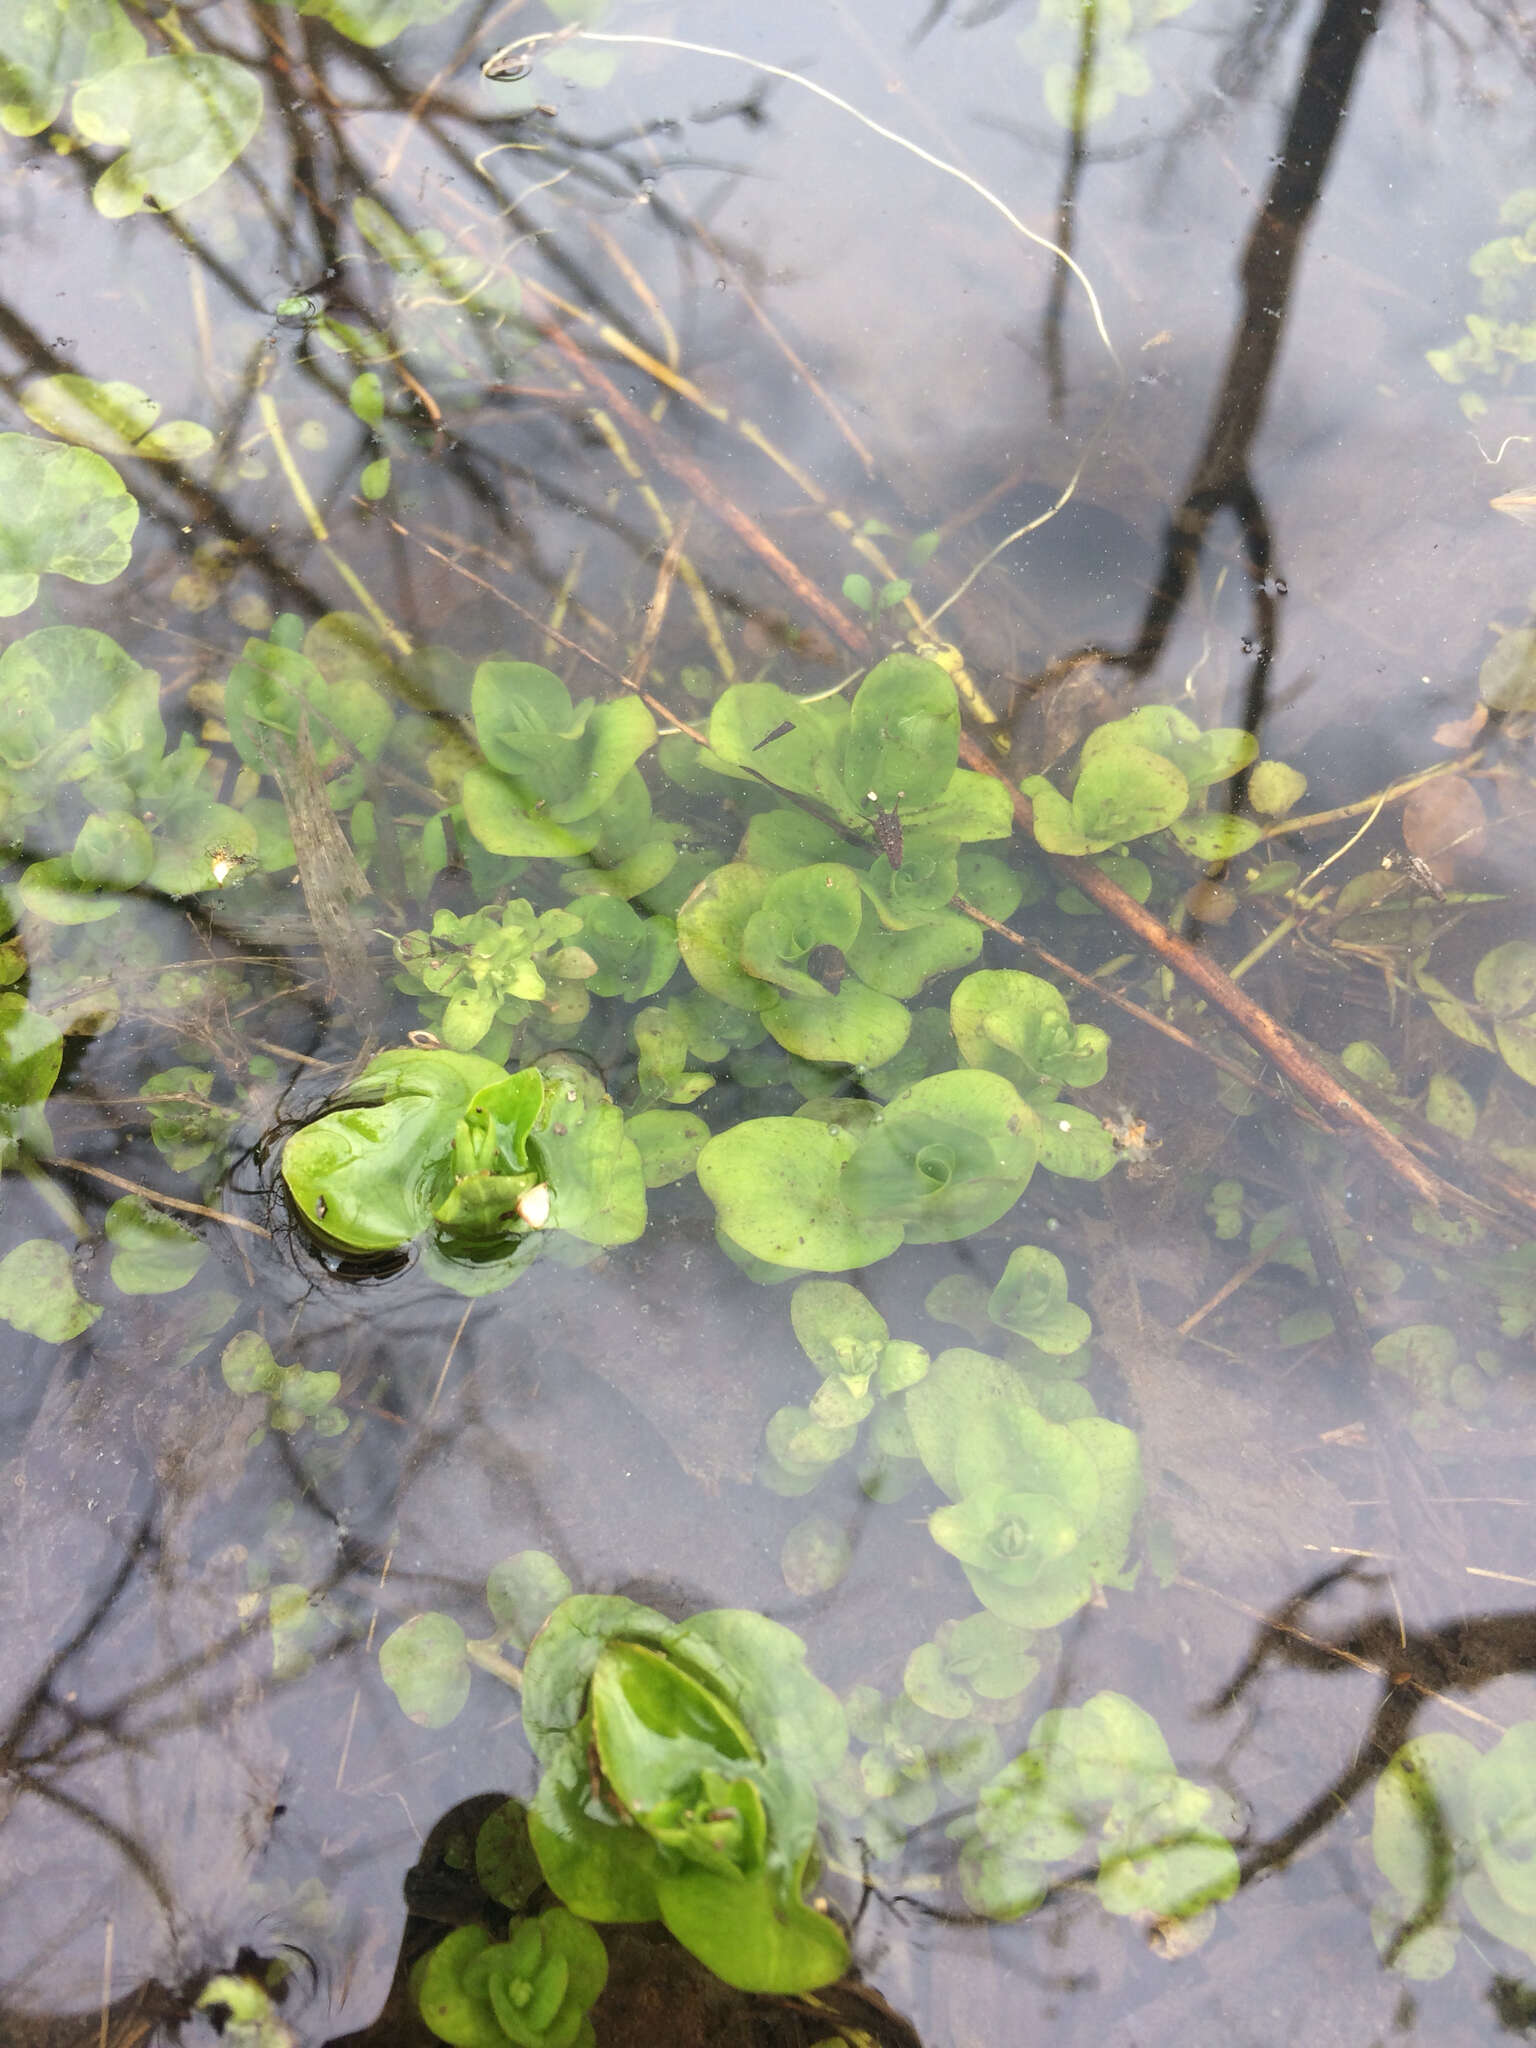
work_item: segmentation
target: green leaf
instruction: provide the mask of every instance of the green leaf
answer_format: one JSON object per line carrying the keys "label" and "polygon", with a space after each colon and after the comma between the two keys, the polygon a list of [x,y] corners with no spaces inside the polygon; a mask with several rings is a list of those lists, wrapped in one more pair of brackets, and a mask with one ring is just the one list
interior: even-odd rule
{"label": "green leaf", "polygon": [[1522,628],[1502,634],[1493,650],[1482,663],[1479,673],[1479,697],[1490,710],[1515,716],[1536,709],[1536,629]]}
{"label": "green leaf", "polygon": [[70,90],[96,74],[142,58],[146,45],[138,30],[129,23],[117,0],[50,0],[48,5],[12,7],[0,23],[0,127],[23,138],[41,132],[58,118]]}
{"label": "green leaf", "polygon": [[495,1565],[486,1581],[486,1597],[493,1617],[503,1636],[524,1652],[552,1611],[572,1592],[569,1577],[553,1558],[539,1550],[525,1550]]}
{"label": "green leaf", "polygon": [[96,884],[81,879],[69,857],[60,857],[36,863],[24,870],[15,888],[21,906],[31,915],[49,924],[74,925],[96,922],[118,914],[122,906],[116,893],[99,889]]}
{"label": "green leaf", "polygon": [[1070,800],[1061,795],[1045,776],[1036,775],[1025,778],[1020,784],[1021,791],[1032,806],[1034,835],[1038,844],[1048,853],[1070,857],[1084,857],[1090,852],[1089,841]]}
{"label": "green leaf", "polygon": [[847,1532],[825,1515],[812,1515],[795,1524],[784,1539],[780,1554],[781,1572],[790,1591],[803,1598],[831,1592],[846,1575],[853,1561],[853,1547]]}
{"label": "green leaf", "polygon": [[534,663],[489,661],[476,668],[471,697],[477,736],[491,766],[505,777],[515,800],[528,812],[538,811],[556,824],[568,825],[591,818],[609,803],[621,781],[656,738],[654,718],[638,697],[627,695],[606,703],[586,700],[576,707],[557,678]]}
{"label": "green leaf", "polygon": [[464,1631],[450,1616],[430,1611],[413,1617],[388,1637],[379,1650],[380,1672],[409,1719],[420,1726],[436,1729],[447,1725],[458,1715],[468,1698],[471,1676]]}
{"label": "green leaf", "polygon": [[721,765],[746,780],[764,777],[776,787],[818,800],[848,824],[861,815],[838,774],[850,713],[841,697],[808,704],[767,683],[733,684],[721,696],[712,710],[709,729],[710,750]]}
{"label": "green leaf", "polygon": [[177,53],[123,64],[90,80],[76,91],[72,111],[73,124],[87,141],[124,152],[99,178],[92,194],[96,209],[108,219],[123,218],[153,205],[162,212],[173,209],[208,189],[237,158],[260,126],[263,101],[257,75],[230,59],[214,55]]}
{"label": "green leaf", "polygon": [[368,48],[377,48],[414,27],[431,24],[444,18],[458,4],[458,0],[266,0],[266,5],[295,6],[300,14],[326,21],[349,40]]}
{"label": "green leaf", "polygon": [[937,1642],[929,1642],[921,1645],[909,1656],[903,1672],[903,1688],[908,1698],[925,1711],[944,1719],[959,1719],[970,1713],[974,1703],[970,1690],[949,1673],[942,1650]]}
{"label": "green leaf", "polygon": [[211,431],[188,420],[155,425],[162,407],[135,386],[121,382],[101,382],[69,373],[34,381],[23,388],[20,402],[28,418],[49,433],[112,458],[136,455],[143,459],[188,462],[214,446]]}
{"label": "green leaf", "polygon": [[864,1069],[882,1066],[899,1054],[909,1034],[911,1019],[904,1005],[847,975],[836,991],[805,995],[784,995],[764,1003],[760,1013],[770,1035],[788,1051],[803,1059],[830,1065],[846,1065]]}
{"label": "green leaf", "polygon": [[1435,1917],[1449,1902],[1458,1872],[1458,1845],[1466,1840],[1470,1821],[1473,1773],[1482,1761],[1473,1745],[1455,1734],[1436,1732],[1412,1739],[1395,1753],[1377,1781],[1371,1842],[1376,1865],[1404,1902],[1404,1918]]}
{"label": "green leaf", "polygon": [[694,1171],[699,1154],[710,1135],[708,1127],[700,1117],[681,1110],[651,1109],[626,1119],[625,1132],[639,1151],[646,1189],[671,1185]]}
{"label": "green leaf", "polygon": [[808,1358],[825,1375],[835,1375],[860,1383],[866,1382],[880,1366],[890,1335],[885,1320],[858,1289],[841,1281],[809,1280],[797,1286],[791,1298],[790,1312],[795,1334]]}
{"label": "green leaf", "polygon": [[1478,1002],[1498,1021],[1524,1015],[1536,1007],[1536,945],[1526,941],[1514,940],[1494,948],[1479,960],[1474,975],[1474,993]]}
{"label": "green leaf", "polygon": [[497,2018],[481,1976],[473,1974],[492,1947],[492,1938],[485,1928],[476,1925],[456,1928],[427,1953],[415,1990],[418,2009],[428,2029],[452,2048],[506,2048],[508,2037]]}
{"label": "green leaf", "polygon": [[963,1061],[1004,1075],[1026,1092],[1047,1084],[1080,1088],[1096,1085],[1108,1070],[1108,1036],[1096,1026],[1073,1026],[1065,999],[1053,985],[1019,970],[986,970],[966,977],[955,989],[950,1006],[951,1024]]}
{"label": "green leaf", "polygon": [[354,379],[349,389],[348,402],[351,409],[358,418],[371,428],[377,428],[384,418],[385,404],[382,382],[375,371],[364,371]]}
{"label": "green leaf", "polygon": [[1114,1169],[1117,1157],[1113,1139],[1099,1118],[1082,1105],[1052,1101],[1040,1110],[1039,1164],[1056,1175],[1090,1181],[1101,1179]]}
{"label": "green leaf", "polygon": [[1011,1253],[1002,1277],[989,1300],[988,1309],[992,1321],[1029,1339],[1039,1350],[1055,1355],[1067,1355],[1079,1349],[1092,1335],[1089,1315],[1069,1301],[1065,1268],[1055,1255],[1035,1246],[1020,1246]]}
{"label": "green leaf", "polygon": [[155,847],[148,830],[138,817],[124,810],[93,814],[79,829],[70,862],[82,885],[122,890],[134,889],[147,878],[155,862]]}
{"label": "green leaf", "polygon": [[385,496],[390,487],[392,468],[390,457],[384,456],[375,459],[364,466],[359,475],[359,488],[363,497],[372,502]]}
{"label": "green leaf", "polygon": [[1478,1119],[1478,1108],[1475,1100],[1467,1089],[1450,1074],[1437,1073],[1431,1076],[1427,1089],[1424,1113],[1429,1122],[1463,1140],[1470,1140],[1475,1136]]}
{"label": "green leaf", "polygon": [[910,1242],[948,1241],[994,1223],[1018,1200],[1035,1166],[1039,1141],[1038,1119],[1009,1082],[990,1072],[960,1070],[923,1079],[894,1098],[860,1141],[843,1175],[843,1199],[851,1210],[864,1217],[900,1217]]}
{"label": "green leaf", "polygon": [[987,1700],[1007,1700],[1025,1691],[1042,1667],[1032,1649],[1033,1635],[1010,1627],[985,1610],[943,1626],[940,1635],[946,1669],[959,1676],[976,1695]]}
{"label": "green leaf", "polygon": [[544,1882],[531,1841],[526,1808],[520,1800],[508,1799],[481,1824],[475,1843],[475,1874],[484,1892],[514,1914],[520,1912]]}
{"label": "green leaf", "polygon": [[904,1237],[902,1223],[887,1218],[855,1216],[840,1195],[842,1172],[855,1147],[851,1136],[836,1127],[795,1117],[747,1120],[710,1139],[696,1162],[699,1182],[715,1207],[719,1228],[751,1254],[769,1263],[832,1273],[873,1262],[894,1252]]}
{"label": "green leaf", "polygon": [[1161,1833],[1155,1820],[1141,1813],[1137,1824],[1148,1828],[1154,1838],[1106,1854],[1101,1861],[1096,1893],[1107,1911],[1120,1915],[1149,1914],[1164,1918],[1189,1918],[1234,1895],[1242,1878],[1238,1858],[1230,1843],[1215,1832],[1171,1818]]}
{"label": "green leaf", "polygon": [[1170,828],[1170,835],[1183,852],[1204,864],[1229,861],[1251,848],[1262,836],[1262,830],[1253,820],[1226,813],[1205,813],[1175,821]]}
{"label": "green leaf", "polygon": [[1470,1830],[1476,1843],[1482,1871],[1506,1906],[1523,1916],[1536,1916],[1536,1721],[1527,1720],[1510,1727],[1488,1754],[1480,1758],[1471,1773]]}
{"label": "green leaf", "polygon": [[1074,817],[1089,851],[1101,851],[1168,826],[1183,813],[1189,797],[1189,786],[1179,769],[1161,755],[1135,745],[1121,745],[1086,756],[1071,799]]}
{"label": "green leaf", "polygon": [[14,1246],[0,1261],[0,1316],[14,1328],[54,1344],[67,1342],[91,1326],[102,1312],[99,1307],[82,1300],[75,1287],[69,1254],[63,1246],[52,1240],[31,1239]]}
{"label": "green leaf", "polygon": [[41,575],[52,572],[92,586],[113,580],[127,566],[140,509],[110,464],[93,452],[19,434],[0,434],[0,616],[12,616],[28,608],[37,596]]}
{"label": "green leaf", "polygon": [[231,1391],[243,1397],[255,1394],[271,1395],[277,1393],[282,1384],[282,1372],[264,1338],[257,1331],[247,1330],[239,1333],[225,1346],[221,1359],[221,1375]]}
{"label": "green leaf", "polygon": [[1278,817],[1292,810],[1306,792],[1307,777],[1283,761],[1265,760],[1255,767],[1248,783],[1248,797],[1254,808],[1265,816]]}
{"label": "green leaf", "polygon": [[958,765],[959,713],[954,681],[935,663],[912,654],[898,653],[886,657],[865,677],[852,702],[841,774],[842,784],[855,804],[914,813],[942,798]]}
{"label": "green leaf", "polygon": [[593,815],[570,827],[536,812],[525,803],[511,779],[489,768],[472,767],[463,778],[462,797],[466,820],[473,835],[489,852],[505,856],[571,859],[589,852],[600,834],[600,821]]}
{"label": "green leaf", "polygon": [[208,1257],[208,1248],[190,1228],[136,1196],[126,1196],[114,1202],[106,1212],[105,1229],[108,1240],[117,1248],[111,1263],[112,1282],[125,1294],[159,1294],[177,1291],[188,1284]]}

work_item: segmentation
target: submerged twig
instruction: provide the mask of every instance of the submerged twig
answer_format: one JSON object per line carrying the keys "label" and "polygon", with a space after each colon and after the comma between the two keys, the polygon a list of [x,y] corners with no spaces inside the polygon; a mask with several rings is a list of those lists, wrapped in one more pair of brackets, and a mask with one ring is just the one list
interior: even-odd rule
{"label": "submerged twig", "polygon": [[[1421,1164],[1407,1147],[1338,1082],[1328,1069],[1232,980],[1213,960],[1173,932],[1090,860],[1051,855],[1053,863],[1080,890],[1218,1008],[1315,1108],[1360,1135],[1386,1168],[1419,1199],[1438,1209],[1446,1199],[1464,1205],[1470,1198]],[[966,766],[1000,780],[1009,791],[1017,823],[1033,835],[1033,807],[982,745],[964,733],[959,751]]]}
{"label": "submerged twig", "polygon": [[59,1168],[88,1175],[159,1206],[194,1215],[219,1223],[233,1230],[241,1231],[270,1240],[271,1232],[257,1224],[224,1211],[162,1192],[81,1160],[56,1156],[50,1163]]}

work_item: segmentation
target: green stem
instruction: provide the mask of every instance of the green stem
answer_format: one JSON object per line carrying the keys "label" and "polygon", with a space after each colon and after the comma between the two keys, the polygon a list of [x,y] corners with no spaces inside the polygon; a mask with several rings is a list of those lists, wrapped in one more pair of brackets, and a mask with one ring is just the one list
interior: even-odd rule
{"label": "green stem", "polygon": [[501,1655],[501,1640],[498,1636],[482,1639],[469,1639],[466,1643],[466,1654],[472,1664],[519,1691],[522,1685],[522,1670]]}

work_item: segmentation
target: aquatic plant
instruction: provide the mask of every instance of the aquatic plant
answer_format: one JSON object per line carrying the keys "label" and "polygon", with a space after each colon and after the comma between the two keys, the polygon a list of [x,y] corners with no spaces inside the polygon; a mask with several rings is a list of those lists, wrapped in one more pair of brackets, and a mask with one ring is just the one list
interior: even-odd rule
{"label": "aquatic plant", "polygon": [[1490,1751],[1480,1752],[1465,1738],[1443,1731],[1415,1737],[1397,1750],[1377,1781],[1371,1841],[1376,1866],[1393,1889],[1372,1908],[1372,1927],[1378,1949],[1390,1966],[1411,1979],[1426,1980],[1443,1976],[1453,1967],[1462,1913],[1469,1914],[1485,1932],[1536,1961],[1536,1721],[1527,1720],[1506,1730]]}
{"label": "aquatic plant", "polygon": [[1053,1709],[1035,1721],[1027,1747],[982,1788],[973,1815],[953,1830],[962,1836],[961,1880],[972,1907],[991,1918],[1012,1919],[1036,1910],[1056,1882],[1090,1868],[1098,1901],[1112,1914],[1188,1920],[1234,1894],[1240,1880],[1238,1860],[1225,1831],[1233,1819],[1214,1792],[1179,1775],[1157,1723],[1128,1697],[1102,1691],[1080,1707]]}
{"label": "aquatic plant", "polygon": [[640,1154],[597,1076],[578,1060],[554,1055],[513,1075],[475,1054],[411,1048],[373,1058],[339,1101],[288,1139],[282,1151],[282,1177],[306,1227],[322,1242],[359,1256],[399,1250],[425,1236],[427,1264],[446,1283],[472,1295],[505,1285],[548,1243],[564,1238],[593,1248],[632,1241],[645,1227],[645,1193]]}
{"label": "aquatic plant", "polygon": [[[521,1687],[524,1732],[543,1773],[528,1816],[528,1839],[543,1881],[573,1914],[599,1923],[660,1921],[715,1974],[740,1989],[793,1994],[830,1983],[845,1971],[849,1954],[841,1929],[803,1901],[820,1822],[816,1783],[837,1771],[848,1739],[837,1699],[805,1668],[805,1644],[789,1630],[753,1611],[720,1609],[677,1622],[621,1596],[570,1594],[563,1573],[543,1553],[526,1553],[493,1572],[487,1591],[499,1625],[495,1636],[473,1645],[446,1614],[418,1614],[381,1646],[381,1670],[411,1717],[440,1727],[467,1698],[471,1663]],[[508,1643],[527,1651],[520,1671],[504,1657]]]}
{"label": "aquatic plant", "polygon": [[513,1921],[504,1940],[496,1943],[484,1926],[458,1927],[428,1952],[413,1974],[412,1988],[422,2020],[438,2038],[458,2048],[595,2048],[595,2036],[588,2012],[607,1983],[608,1960],[602,1941],[586,1922],[557,1907],[535,1917]]}

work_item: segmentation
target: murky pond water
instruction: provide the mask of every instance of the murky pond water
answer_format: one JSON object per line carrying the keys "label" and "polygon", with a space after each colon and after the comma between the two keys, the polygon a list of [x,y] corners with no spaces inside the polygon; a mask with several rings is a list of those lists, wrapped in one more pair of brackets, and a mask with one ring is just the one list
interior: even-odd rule
{"label": "murky pond water", "polygon": [[[595,2041],[765,2042],[1481,2042],[1536,2032],[1536,1254],[1536,932],[1532,932],[1536,199],[1528,180],[1534,26],[1517,8],[1001,0],[717,7],[636,0],[213,0],[195,9],[57,0],[0,20],[6,274],[0,305],[0,775],[8,923],[0,948],[0,2034],[17,2043],[585,2040],[565,1968],[427,2032],[407,1974],[450,1935],[584,1900],[607,1945]],[[589,1632],[610,1687],[665,1685],[718,1771],[631,1796],[614,1700],[570,1646]],[[541,1869],[518,1891],[486,1861],[503,1800],[534,1801]],[[659,1891],[580,1866],[614,1836],[657,1860]],[[574,1849],[549,1849],[560,1769]]]}

